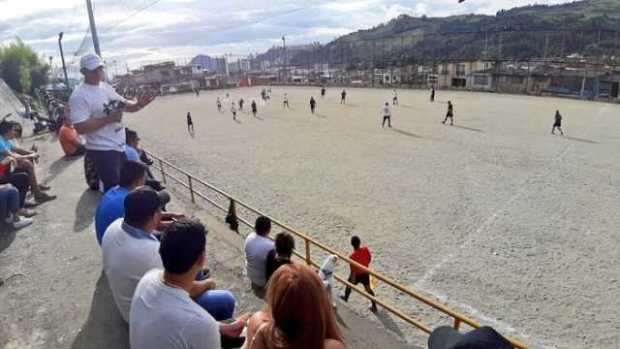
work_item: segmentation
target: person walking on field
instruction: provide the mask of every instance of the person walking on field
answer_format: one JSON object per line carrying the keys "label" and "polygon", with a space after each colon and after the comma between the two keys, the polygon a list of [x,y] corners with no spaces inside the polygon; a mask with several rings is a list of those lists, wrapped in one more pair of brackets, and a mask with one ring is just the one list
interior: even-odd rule
{"label": "person walking on field", "polygon": [[283,103],[283,107],[287,108],[291,108],[289,106],[289,102],[287,93],[285,93],[284,96]]}
{"label": "person walking on field", "polygon": [[346,104],[346,90],[342,89],[344,90],[341,93],[341,104]]}
{"label": "person walking on field", "polygon": [[324,85],[321,89],[321,96],[322,98],[325,97],[326,91],[326,89]]}
{"label": "person walking on field", "polygon": [[314,114],[316,105],[316,102],[312,95],[310,101],[310,105],[311,113]]}
{"label": "person walking on field", "polygon": [[393,105],[397,105],[399,104],[398,99],[398,97],[396,89],[394,89],[393,92]]}
{"label": "person walking on field", "polygon": [[430,97],[430,101],[433,102],[434,102],[435,98],[435,88],[433,85],[432,88]]}
{"label": "person walking on field", "polygon": [[242,97],[239,101],[239,110],[242,111],[243,111],[243,109],[244,101]]}
{"label": "person walking on field", "polygon": [[256,100],[252,100],[251,107],[252,113],[254,117],[257,117],[257,105],[255,101]]}
{"label": "person walking on field", "polygon": [[233,120],[238,120],[236,119],[237,111],[237,110],[235,102],[232,102],[231,107],[231,111],[233,115]]}
{"label": "person walking on field", "polygon": [[217,97],[217,101],[216,102],[218,111],[221,112],[222,112],[222,105],[221,101],[219,97]]}
{"label": "person walking on field", "polygon": [[391,113],[388,102],[387,101],[382,109],[383,120],[382,123],[382,127],[383,129],[387,120],[388,123],[388,127],[391,128]]}
{"label": "person walking on field", "polygon": [[448,100],[448,108],[446,116],[442,123],[443,124],[445,125],[449,117],[450,121],[450,125],[453,125],[453,115],[454,111],[453,109],[453,105],[450,100],[449,102]]}
{"label": "person walking on field", "polygon": [[[353,248],[353,251],[349,257],[352,260],[368,268],[372,258],[371,253],[367,246],[361,246],[361,239],[357,236],[353,236],[351,239],[351,244]],[[364,287],[367,293],[375,297],[375,294],[371,288],[370,283],[370,275],[362,269],[354,265],[350,265],[350,272],[348,280],[351,283],[355,285],[361,283]],[[343,301],[347,302],[351,292],[351,288],[347,286],[344,293],[339,296]],[[373,300],[369,308],[371,311],[376,312],[377,308],[376,304]]]}
{"label": "person walking on field", "polygon": [[560,132],[560,136],[561,134],[563,137],[562,123],[562,116],[559,111],[560,110],[556,110],[555,119],[552,129],[551,134],[555,135],[555,131],[556,127]]}
{"label": "person walking on field", "polygon": [[194,133],[194,127],[192,119],[190,112],[188,112],[187,115],[187,128],[189,133],[192,134]]}

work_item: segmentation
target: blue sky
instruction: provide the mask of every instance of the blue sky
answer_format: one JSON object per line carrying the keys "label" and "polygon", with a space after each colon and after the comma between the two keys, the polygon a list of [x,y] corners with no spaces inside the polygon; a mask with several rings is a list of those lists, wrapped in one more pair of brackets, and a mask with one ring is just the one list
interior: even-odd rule
{"label": "blue sky", "polygon": [[[93,0],[104,59],[127,63],[131,66],[166,59],[182,60],[200,53],[215,55],[231,54],[235,56],[243,56],[253,52],[260,52],[280,42],[280,38],[285,34],[290,44],[301,44],[316,41],[325,43],[340,35],[374,26],[402,14],[436,16],[444,16],[471,13],[493,14],[502,9],[531,4],[552,4],[570,2],[565,0],[468,0],[459,5],[456,0],[343,0],[337,1],[315,0],[229,0],[223,1],[189,0]],[[85,0],[0,0],[0,43],[6,43],[18,36],[45,56],[58,56],[57,35],[60,31],[66,32],[63,41],[68,62],[75,62],[79,54],[93,49],[89,40],[79,49],[88,28]]]}

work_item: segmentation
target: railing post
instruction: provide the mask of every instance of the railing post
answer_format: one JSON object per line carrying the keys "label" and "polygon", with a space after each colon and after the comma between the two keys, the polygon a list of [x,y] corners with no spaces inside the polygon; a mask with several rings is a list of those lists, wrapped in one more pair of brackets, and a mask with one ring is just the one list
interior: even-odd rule
{"label": "railing post", "polygon": [[454,318],[454,329],[459,330],[461,322],[462,321],[458,318]]}
{"label": "railing post", "polygon": [[309,240],[308,239],[304,239],[305,243],[305,255],[306,263],[310,266],[312,265],[311,261],[310,248]]}
{"label": "railing post", "polygon": [[188,180],[188,184],[191,198],[192,203],[195,203],[195,197],[193,188],[192,177],[189,175],[187,175]]}
{"label": "railing post", "polygon": [[166,178],[164,167],[164,165],[162,159],[159,159],[160,171],[161,171],[162,179],[163,183],[165,184],[167,183]]}

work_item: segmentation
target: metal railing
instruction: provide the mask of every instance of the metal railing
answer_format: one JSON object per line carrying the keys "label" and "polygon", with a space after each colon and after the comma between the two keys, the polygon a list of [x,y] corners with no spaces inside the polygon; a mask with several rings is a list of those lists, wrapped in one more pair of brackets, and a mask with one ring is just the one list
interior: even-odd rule
{"label": "metal railing", "polygon": [[[272,223],[280,227],[303,241],[304,247],[303,253],[294,250],[294,254],[303,260],[309,265],[319,268],[321,266],[311,257],[311,247],[315,247],[325,253],[336,255],[341,260],[367,272],[378,280],[398,291],[428,306],[453,319],[452,326],[458,330],[463,323],[473,328],[481,327],[480,323],[436,301],[394,281],[381,273],[368,268],[352,260],[347,256],[278,220],[270,217]],[[224,197],[232,204],[240,206],[256,215],[269,216],[248,204],[235,198],[226,192],[202,180],[188,172],[152,153],[147,152],[154,160],[155,167],[159,170],[163,183],[167,184],[173,182],[189,190],[191,202],[195,204],[198,197],[226,213],[230,210],[196,189],[197,184]],[[411,317],[384,300],[368,294],[363,289],[356,286],[340,275],[334,274],[336,280],[355,291],[364,297],[375,302],[391,313],[407,323],[428,334],[432,333],[432,328],[420,321]],[[508,338],[515,348],[522,349],[528,349],[527,345],[513,338]],[[252,223],[241,217],[236,218],[249,228],[253,229]],[[174,174],[170,173],[166,168],[173,170]]]}

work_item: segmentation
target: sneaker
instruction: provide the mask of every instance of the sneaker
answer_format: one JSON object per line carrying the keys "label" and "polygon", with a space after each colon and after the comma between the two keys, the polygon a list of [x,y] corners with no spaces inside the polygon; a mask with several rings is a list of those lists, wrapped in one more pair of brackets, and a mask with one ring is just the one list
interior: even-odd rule
{"label": "sneaker", "polygon": [[342,301],[347,302],[348,302],[348,301],[345,296],[345,294],[341,292],[339,295],[339,297]]}
{"label": "sneaker", "polygon": [[376,313],[378,310],[377,306],[373,304],[370,304],[368,307],[368,308],[371,312]]}
{"label": "sneaker", "polygon": [[35,200],[39,203],[43,203],[49,201],[55,200],[56,198],[56,196],[55,195],[51,195],[43,192],[37,192],[39,193],[35,193],[34,196]]}
{"label": "sneaker", "polygon": [[41,191],[47,191],[51,189],[51,187],[43,184],[39,184],[38,186]]}
{"label": "sneaker", "polygon": [[19,210],[18,215],[22,216],[23,217],[29,218],[34,216],[38,213],[36,211],[27,209],[25,208],[23,208]]}
{"label": "sneaker", "polygon": [[20,218],[19,220],[15,221],[12,222],[12,224],[13,228],[17,229],[21,229],[30,225],[34,222],[33,221],[31,218]]}
{"label": "sneaker", "polygon": [[37,206],[38,204],[38,203],[30,199],[24,202],[24,207],[27,208],[32,208]]}

